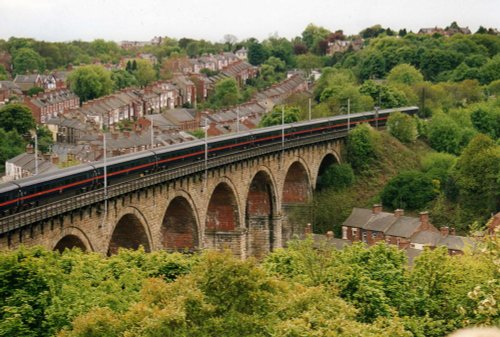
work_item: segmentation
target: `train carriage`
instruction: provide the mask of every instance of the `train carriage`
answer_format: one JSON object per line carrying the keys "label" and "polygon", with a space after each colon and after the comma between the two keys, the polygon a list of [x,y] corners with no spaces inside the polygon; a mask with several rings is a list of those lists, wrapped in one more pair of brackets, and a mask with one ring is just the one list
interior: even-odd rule
{"label": "train carriage", "polygon": [[[285,134],[285,141],[297,138],[311,137],[332,132],[336,132],[342,135],[347,131],[349,122],[351,128],[360,123],[369,123],[373,126],[384,126],[390,114],[397,111],[414,116],[418,111],[418,107],[404,107],[393,109],[384,109],[373,112],[354,113],[347,116],[345,115],[275,126],[216,137],[211,137],[206,140],[197,140],[153,149],[140,152],[111,158],[106,162],[107,180],[109,185],[136,179],[151,173],[183,166],[203,159],[205,155],[205,146],[207,146],[209,159],[216,156],[227,156],[240,151],[247,151],[254,148],[281,143]],[[28,208],[53,202],[98,188],[102,188],[104,181],[104,161],[91,164],[85,164],[49,173],[0,184],[0,217]]]}

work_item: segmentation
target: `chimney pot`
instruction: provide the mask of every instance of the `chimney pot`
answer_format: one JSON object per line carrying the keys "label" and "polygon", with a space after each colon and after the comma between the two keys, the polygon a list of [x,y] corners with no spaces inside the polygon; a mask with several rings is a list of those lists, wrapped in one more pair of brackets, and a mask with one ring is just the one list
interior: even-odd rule
{"label": "chimney pot", "polygon": [[448,237],[449,231],[449,227],[445,226],[444,226],[440,228],[440,231],[441,235],[446,237],[447,235]]}
{"label": "chimney pot", "polygon": [[333,231],[327,231],[326,236],[328,240],[330,240],[334,238],[334,235]]}
{"label": "chimney pot", "polygon": [[426,224],[424,225],[428,224],[429,220],[429,215],[427,211],[422,211],[424,212],[420,212],[419,215],[421,224]]}
{"label": "chimney pot", "polygon": [[455,228],[451,227],[449,230],[449,234],[452,235],[456,235],[456,231]]}
{"label": "chimney pot", "polygon": [[396,217],[400,217],[404,215],[404,210],[402,209],[396,209],[394,212],[394,214]]}
{"label": "chimney pot", "polygon": [[382,212],[382,205],[380,204],[374,204],[372,208],[372,213],[374,214],[378,214]]}

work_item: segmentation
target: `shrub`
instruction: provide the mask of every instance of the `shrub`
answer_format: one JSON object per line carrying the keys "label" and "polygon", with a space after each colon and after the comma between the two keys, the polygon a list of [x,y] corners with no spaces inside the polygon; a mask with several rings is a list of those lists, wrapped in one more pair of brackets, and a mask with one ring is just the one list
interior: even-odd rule
{"label": "shrub", "polygon": [[388,129],[389,133],[400,141],[404,143],[410,143],[415,141],[417,137],[417,123],[414,118],[408,115],[404,114],[400,112],[394,112],[389,118],[387,124]]}
{"label": "shrub", "polygon": [[350,164],[346,163],[341,164],[329,166],[326,171],[319,177],[318,185],[319,189],[329,188],[342,189],[351,186],[353,183],[355,178],[353,170]]}
{"label": "shrub", "polygon": [[423,209],[431,201],[437,196],[435,185],[430,177],[426,176],[424,173],[416,171],[407,171],[401,173],[389,181],[382,191],[381,198],[383,203],[393,208],[401,208],[413,210]]}

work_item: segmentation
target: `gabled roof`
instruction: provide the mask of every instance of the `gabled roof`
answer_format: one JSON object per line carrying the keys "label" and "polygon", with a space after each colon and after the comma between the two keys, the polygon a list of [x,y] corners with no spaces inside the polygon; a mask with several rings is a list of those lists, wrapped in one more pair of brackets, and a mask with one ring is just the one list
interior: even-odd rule
{"label": "gabled roof", "polygon": [[405,238],[410,238],[417,230],[420,225],[420,221],[418,218],[414,218],[405,216],[400,216],[390,227],[385,233],[386,235]]}

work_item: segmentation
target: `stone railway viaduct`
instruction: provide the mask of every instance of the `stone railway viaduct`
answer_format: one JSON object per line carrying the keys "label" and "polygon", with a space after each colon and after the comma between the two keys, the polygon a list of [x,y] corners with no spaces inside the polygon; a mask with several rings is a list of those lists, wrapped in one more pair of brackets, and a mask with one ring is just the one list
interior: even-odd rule
{"label": "stone railway viaduct", "polygon": [[[167,250],[229,249],[237,256],[244,258],[252,256],[260,257],[274,249],[281,247],[295,234],[303,233],[303,228],[308,221],[311,197],[319,177],[328,166],[340,162],[343,138],[330,139],[235,160],[190,174],[186,174],[145,187],[109,197],[105,212],[104,201],[95,203],[5,231],[0,237],[0,249],[11,249],[20,246],[42,245],[50,249],[62,250],[66,248],[78,247],[86,251],[114,254],[121,247],[135,249],[142,245],[146,251]],[[292,215],[301,212],[300,221],[296,221]]]}

